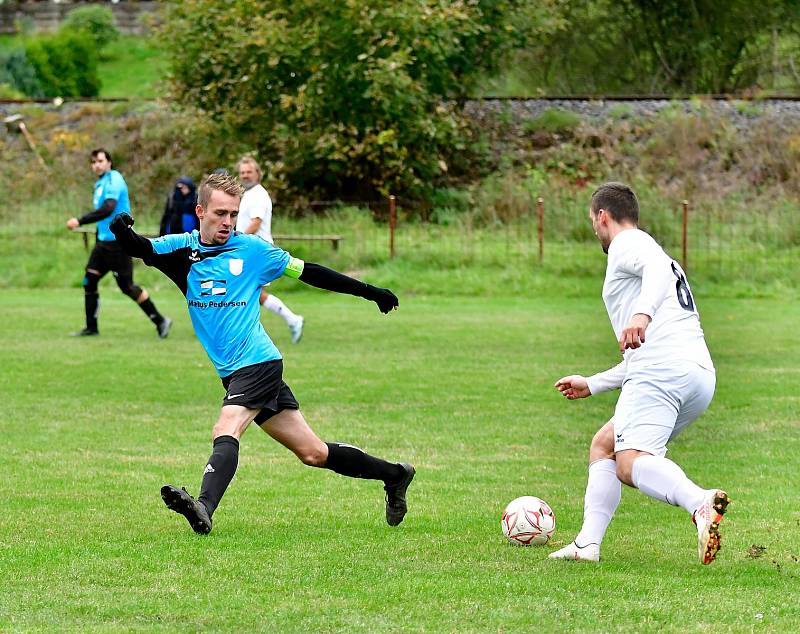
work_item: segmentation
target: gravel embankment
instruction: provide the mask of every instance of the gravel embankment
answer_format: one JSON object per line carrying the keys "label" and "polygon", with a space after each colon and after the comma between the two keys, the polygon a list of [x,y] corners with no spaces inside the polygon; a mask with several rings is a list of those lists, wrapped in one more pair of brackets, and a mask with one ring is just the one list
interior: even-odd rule
{"label": "gravel embankment", "polygon": [[480,119],[494,115],[510,117],[517,122],[535,118],[547,110],[556,109],[571,111],[589,120],[626,119],[649,118],[666,108],[680,107],[686,113],[712,112],[718,115],[732,119],[737,127],[745,127],[751,122],[760,118],[781,119],[800,119],[800,100],[768,100],[714,99],[680,100],[659,99],[627,100],[604,99],[600,100],[546,99],[486,99],[466,101],[465,109],[473,118]]}

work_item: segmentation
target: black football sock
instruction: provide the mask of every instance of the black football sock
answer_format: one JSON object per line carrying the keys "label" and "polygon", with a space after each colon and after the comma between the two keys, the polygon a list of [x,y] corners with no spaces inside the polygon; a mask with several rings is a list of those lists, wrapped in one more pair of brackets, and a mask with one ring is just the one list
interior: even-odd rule
{"label": "black football sock", "polygon": [[99,294],[95,292],[96,293],[85,293],[85,306],[86,326],[87,330],[96,331],[98,330],[97,318],[99,307]]}
{"label": "black football sock", "polygon": [[210,516],[214,513],[235,473],[238,465],[239,441],[235,438],[227,435],[218,437],[213,441],[213,450],[205,469],[198,501],[202,502],[206,507]]}
{"label": "black football sock", "polygon": [[155,325],[161,324],[164,318],[158,311],[154,305],[150,298],[149,298],[138,304],[142,310]]}
{"label": "black football sock", "polygon": [[351,445],[340,443],[326,443],[329,453],[324,467],[339,474],[356,478],[381,480],[388,484],[398,483],[406,473],[398,463],[391,463],[372,456]]}

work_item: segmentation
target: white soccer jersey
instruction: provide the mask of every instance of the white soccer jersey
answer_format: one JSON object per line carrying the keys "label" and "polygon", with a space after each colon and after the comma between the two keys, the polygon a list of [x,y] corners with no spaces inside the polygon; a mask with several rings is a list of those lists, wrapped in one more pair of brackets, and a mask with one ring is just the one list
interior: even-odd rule
{"label": "white soccer jersey", "polygon": [[266,189],[261,184],[257,184],[245,191],[241,199],[236,229],[241,232],[245,232],[249,226],[252,218],[261,218],[261,224],[255,235],[273,244],[271,229],[272,201]]}
{"label": "white soccer jersey", "polygon": [[590,389],[593,393],[621,386],[623,379],[639,368],[681,360],[694,362],[706,369],[715,371],[705,340],[696,305],[684,272],[678,263],[671,259],[652,237],[639,229],[630,229],[618,233],[609,246],[607,268],[602,295],[617,340],[634,314],[641,313],[651,316],[652,320],[645,333],[645,342],[639,349],[626,349],[623,362],[614,368],[590,378]]}

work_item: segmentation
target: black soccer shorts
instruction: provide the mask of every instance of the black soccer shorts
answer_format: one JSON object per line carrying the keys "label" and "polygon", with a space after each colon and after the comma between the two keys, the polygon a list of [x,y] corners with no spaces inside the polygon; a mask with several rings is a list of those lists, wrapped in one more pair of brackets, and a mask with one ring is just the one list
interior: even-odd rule
{"label": "black soccer shorts", "polygon": [[238,405],[252,409],[257,409],[261,410],[254,420],[259,426],[273,416],[286,409],[299,409],[299,405],[290,388],[282,379],[283,360],[275,360],[243,367],[222,378],[222,383],[226,390],[222,405]]}
{"label": "black soccer shorts", "polygon": [[117,273],[118,277],[132,280],[133,274],[133,262],[131,257],[127,255],[115,241],[99,241],[98,239],[90,255],[86,268],[98,271],[100,278],[110,271]]}

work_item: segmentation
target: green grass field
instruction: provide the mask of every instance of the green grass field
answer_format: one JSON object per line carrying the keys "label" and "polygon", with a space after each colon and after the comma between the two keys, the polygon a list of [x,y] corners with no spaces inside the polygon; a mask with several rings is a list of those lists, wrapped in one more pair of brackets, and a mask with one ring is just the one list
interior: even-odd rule
{"label": "green grass field", "polygon": [[[215,518],[215,531],[208,537],[195,536],[183,519],[163,508],[158,489],[166,481],[197,491],[223,389],[192,332],[179,291],[162,287],[154,300],[176,323],[165,342],[131,303],[106,279],[102,286],[101,337],[79,341],[65,335],[83,324],[81,290],[2,290],[0,308],[7,326],[0,387],[3,487],[0,526],[0,631],[272,631],[277,632],[504,631],[796,631],[800,622],[800,513],[797,507],[800,345],[794,333],[800,318],[799,304],[779,300],[706,298],[695,288],[718,373],[718,393],[709,411],[672,445],[671,454],[699,484],[726,487],[734,500],[724,523],[723,549],[712,567],[697,564],[694,528],[685,513],[626,489],[597,565],[549,561],[546,554],[572,539],[581,521],[586,451],[593,432],[613,412],[614,394],[570,404],[550,386],[563,373],[599,371],[615,362],[614,340],[599,296],[439,297],[400,293],[401,311],[387,317],[362,300],[309,291],[287,293],[287,301],[308,319],[304,341],[291,347],[285,326],[271,314],[263,319],[285,356],[286,376],[312,426],[325,439],[352,442],[380,456],[413,461],[419,473],[409,492],[410,513],[399,528],[385,525],[381,486],[306,467],[255,427],[244,435],[239,470]],[[552,544],[521,549],[505,543],[498,524],[505,503],[522,494],[538,495],[553,505],[558,521]]]}
{"label": "green grass field", "polygon": [[104,52],[104,59],[99,65],[98,70],[102,83],[99,96],[107,98],[156,98],[160,93],[158,84],[164,77],[167,70],[167,61],[164,51],[148,39],[140,36],[124,35],[108,45]]}

